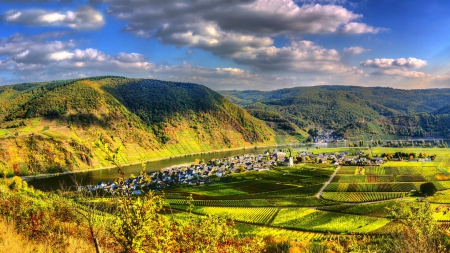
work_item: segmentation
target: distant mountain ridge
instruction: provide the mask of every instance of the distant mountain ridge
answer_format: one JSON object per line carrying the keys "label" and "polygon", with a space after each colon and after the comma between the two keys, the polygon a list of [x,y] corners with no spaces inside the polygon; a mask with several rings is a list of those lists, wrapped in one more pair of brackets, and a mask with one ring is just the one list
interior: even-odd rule
{"label": "distant mountain ridge", "polygon": [[28,83],[4,86],[0,86],[0,158],[0,171],[14,169],[17,174],[54,172],[93,167],[107,166],[102,153],[93,147],[93,142],[101,138],[113,148],[124,145],[122,161],[128,163],[160,158],[232,148],[251,147],[258,145],[275,145],[274,131],[239,107],[217,93],[206,87],[199,84],[170,82],[150,79],[138,79],[106,76],[90,78],[38,83]]}
{"label": "distant mountain ridge", "polygon": [[[350,130],[356,128],[360,131],[377,134],[399,132],[410,135],[411,131],[388,131],[383,124],[389,124],[389,118],[423,113],[448,114],[449,110],[448,103],[450,99],[450,89],[438,89],[404,90],[381,87],[336,86],[300,87],[270,91],[218,91],[235,103],[245,108],[253,115],[266,121],[272,120],[261,115],[261,110],[271,111],[271,115],[278,114],[283,118],[305,131],[310,128],[321,127],[334,130],[341,135],[348,135]],[[440,132],[431,131],[430,134],[440,134]],[[425,129],[432,129],[426,126],[422,130],[427,134]],[[420,122],[416,122],[417,126],[421,127]]]}

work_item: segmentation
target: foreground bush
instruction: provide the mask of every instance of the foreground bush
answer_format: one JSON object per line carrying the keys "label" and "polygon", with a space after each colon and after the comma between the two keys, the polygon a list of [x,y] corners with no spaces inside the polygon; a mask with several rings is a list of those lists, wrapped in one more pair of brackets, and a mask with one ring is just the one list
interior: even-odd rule
{"label": "foreground bush", "polygon": [[[51,193],[45,193],[28,188],[25,182],[17,178],[0,181],[0,218],[14,230],[9,229],[7,233],[0,238],[13,237],[18,234],[33,245],[37,245],[33,251],[38,252],[95,252],[96,248],[94,242],[98,242],[97,252],[248,252],[260,252],[265,248],[261,238],[249,238],[239,236],[237,230],[225,219],[214,216],[201,217],[189,215],[187,219],[177,219],[172,215],[168,215],[172,211],[163,209],[163,197],[149,193],[143,196],[134,198],[130,196],[120,195],[113,199],[109,209],[99,210],[94,209],[104,204],[86,204],[90,202],[99,203],[103,201],[77,197],[77,203],[71,199]],[[3,244],[7,247],[15,247],[16,252],[30,252],[25,244],[20,248]],[[6,248],[2,248],[3,251],[11,252]]]}

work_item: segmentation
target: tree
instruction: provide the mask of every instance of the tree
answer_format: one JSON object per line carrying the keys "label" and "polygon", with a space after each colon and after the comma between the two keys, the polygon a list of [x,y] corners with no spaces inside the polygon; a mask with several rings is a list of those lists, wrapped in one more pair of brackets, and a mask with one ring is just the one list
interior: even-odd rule
{"label": "tree", "polygon": [[308,134],[312,137],[314,137],[318,136],[318,129],[316,128],[312,129],[312,128],[308,130]]}
{"label": "tree", "polygon": [[448,248],[445,248],[446,236],[440,228],[438,223],[432,218],[433,214],[433,211],[430,204],[426,202],[414,203],[398,202],[394,207],[388,208],[389,216],[393,222],[401,226],[392,233],[391,232],[392,240],[389,239],[388,252],[404,252],[427,253],[439,253],[448,252]]}
{"label": "tree", "polygon": [[[110,220],[101,212],[106,212],[110,211],[109,205],[104,201],[100,201],[105,196],[98,191],[82,190],[78,191],[73,203],[73,210],[79,214],[87,223],[89,230],[90,236],[94,244],[97,253],[102,253],[98,238],[101,237],[101,233],[106,230],[109,226]],[[73,178],[72,180],[74,181],[77,189],[80,189],[81,185]],[[95,199],[101,199],[97,202]],[[64,189],[63,185],[61,188]]]}
{"label": "tree", "polygon": [[431,196],[438,191],[435,185],[431,182],[427,182],[420,185],[420,190],[423,194],[427,194],[427,196]]}

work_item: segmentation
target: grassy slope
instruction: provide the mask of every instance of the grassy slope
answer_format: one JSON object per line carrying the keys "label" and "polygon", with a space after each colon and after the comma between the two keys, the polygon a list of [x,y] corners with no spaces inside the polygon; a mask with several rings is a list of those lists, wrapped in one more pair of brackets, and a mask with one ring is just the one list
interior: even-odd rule
{"label": "grassy slope", "polygon": [[107,166],[102,153],[94,149],[92,143],[101,137],[112,147],[125,146],[121,163],[130,163],[180,155],[248,146],[271,145],[276,143],[274,133],[261,122],[213,91],[201,85],[150,80],[112,77],[106,77],[46,83],[20,84],[0,88],[0,159],[0,169],[19,174],[53,172]]}

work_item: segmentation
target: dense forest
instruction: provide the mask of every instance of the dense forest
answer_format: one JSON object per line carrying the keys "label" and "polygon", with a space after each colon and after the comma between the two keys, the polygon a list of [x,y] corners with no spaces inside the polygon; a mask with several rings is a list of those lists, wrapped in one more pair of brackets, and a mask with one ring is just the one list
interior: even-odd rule
{"label": "dense forest", "polygon": [[275,144],[274,131],[242,109],[208,88],[197,84],[168,82],[148,79],[134,79],[106,76],[100,77],[40,83],[28,83],[4,86],[0,86],[0,161],[0,171],[22,175],[50,172],[55,172],[92,167],[106,166],[102,155],[93,151],[92,142],[101,138],[113,148],[124,147],[125,151],[122,163],[129,163],[152,159],[232,148]]}
{"label": "dense forest", "polygon": [[377,123],[383,128],[384,132],[390,134],[406,136],[419,137],[437,137],[450,138],[450,114],[432,114],[422,113],[418,114],[399,116],[386,118],[377,120]]}
{"label": "dense forest", "polygon": [[309,129],[318,127],[333,130],[337,133],[347,137],[354,130],[375,134],[389,134],[411,136],[448,136],[448,124],[445,123],[449,113],[450,89],[402,90],[382,87],[330,86],[317,86],[313,87],[300,87],[270,91],[220,91],[220,93],[235,103],[247,109],[251,114],[260,119],[278,124],[286,121],[295,125],[305,131]]}

